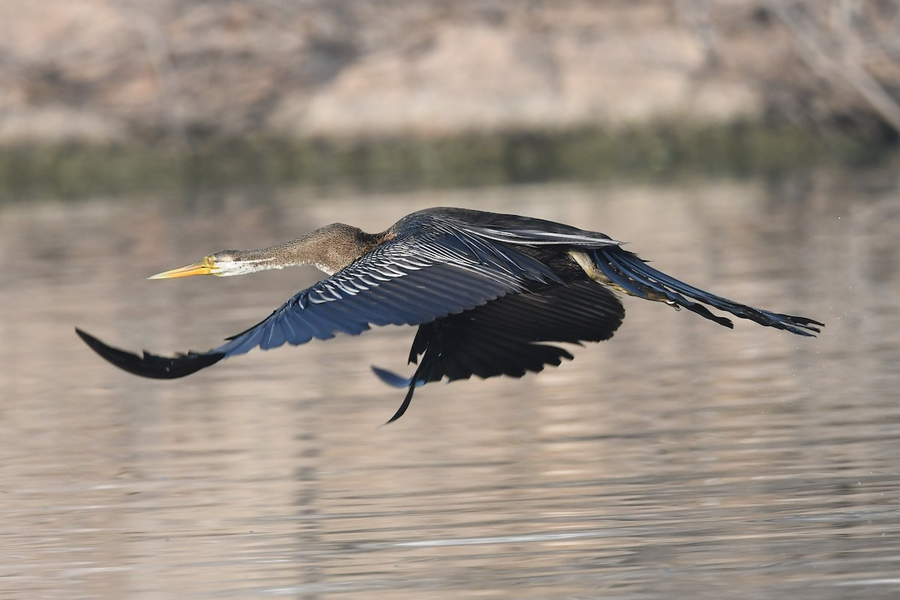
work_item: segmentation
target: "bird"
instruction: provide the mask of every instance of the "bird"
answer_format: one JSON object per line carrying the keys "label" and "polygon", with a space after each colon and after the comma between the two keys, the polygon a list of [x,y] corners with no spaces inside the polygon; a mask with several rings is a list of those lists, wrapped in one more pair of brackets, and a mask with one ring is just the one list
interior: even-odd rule
{"label": "bird", "polygon": [[77,328],[80,339],[107,361],[133,374],[149,378],[172,379],[183,377],[258,347],[265,350],[332,338],[337,334],[359,335],[373,326],[404,325],[417,326],[408,359],[416,368],[409,378],[373,365],[373,374],[389,385],[406,389],[405,397],[388,424],[405,415],[416,389],[429,382],[505,375],[517,378],[574,359],[570,351],[553,343],[581,344],[609,340],[626,316],[620,295],[632,296],[685,309],[730,329],[732,320],[713,313],[710,308],[801,336],[815,336],[825,324],[810,318],[778,313],[745,305],[694,287],[656,269],[605,234],[537,218],[459,208],[428,208],[409,214],[381,233],[369,233],[342,223],[331,224],[284,243],[257,250],[225,250],[209,255],[197,263],[157,274],[148,279],[167,279],[198,275],[233,276],[299,265],[314,265],[328,276],[290,298],[262,321],[209,350],[162,356],[145,351],[140,355],[116,348]]}

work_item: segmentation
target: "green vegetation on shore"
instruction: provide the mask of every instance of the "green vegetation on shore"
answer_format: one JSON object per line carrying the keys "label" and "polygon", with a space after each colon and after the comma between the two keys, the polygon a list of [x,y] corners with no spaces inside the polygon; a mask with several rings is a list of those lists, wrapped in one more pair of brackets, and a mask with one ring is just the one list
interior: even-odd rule
{"label": "green vegetation on shore", "polygon": [[712,127],[659,124],[609,133],[598,130],[550,132],[521,132],[485,135],[471,134],[445,139],[391,138],[361,140],[249,138],[211,141],[195,144],[85,146],[81,145],[23,146],[0,148],[0,199],[57,198],[80,198],[98,195],[123,195],[260,185],[354,186],[361,189],[390,190],[429,187],[459,187],[568,180],[583,181],[618,178],[652,180],[696,176],[772,176],[825,163],[855,165],[875,163],[889,151],[886,144],[834,135],[822,136],[789,126],[763,127],[746,124]]}

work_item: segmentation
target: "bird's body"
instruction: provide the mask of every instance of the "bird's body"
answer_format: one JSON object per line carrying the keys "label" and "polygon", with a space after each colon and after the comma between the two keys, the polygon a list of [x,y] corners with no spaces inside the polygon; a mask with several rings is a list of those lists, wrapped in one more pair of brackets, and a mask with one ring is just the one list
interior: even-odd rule
{"label": "bird's body", "polygon": [[198,274],[235,275],[308,263],[331,275],[291,298],[262,322],[206,352],[164,357],[146,353],[140,356],[113,348],[77,329],[83,340],[109,362],[140,376],[169,379],[186,376],[221,360],[260,347],[265,351],[285,344],[300,345],[314,338],[327,339],[338,333],[357,335],[375,325],[418,325],[409,360],[419,366],[408,380],[373,366],[377,375],[390,384],[408,388],[407,395],[392,421],[403,415],[417,386],[446,377],[450,380],[505,375],[520,377],[573,357],[568,351],[547,342],[594,342],[610,338],[624,319],[624,309],[614,291],[680,306],[730,328],[731,320],[712,314],[704,304],[765,325],[805,336],[814,335],[822,324],[811,319],[752,308],[697,289],[656,270],[608,236],[541,219],[452,208],[433,208],[409,214],[382,233],[370,234],[342,223],[327,226],[287,243],[260,250],[218,252],[193,265],[152,277],[167,278]]}

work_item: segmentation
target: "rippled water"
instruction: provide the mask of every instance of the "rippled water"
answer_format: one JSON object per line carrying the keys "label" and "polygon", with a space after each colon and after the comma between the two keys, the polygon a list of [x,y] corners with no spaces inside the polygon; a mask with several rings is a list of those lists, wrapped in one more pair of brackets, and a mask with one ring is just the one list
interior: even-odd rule
{"label": "rippled water", "polygon": [[[75,203],[0,206],[2,341],[0,348],[0,597],[7,598],[577,598],[894,598],[900,593],[900,208],[894,180],[832,174],[781,184],[704,182],[674,186],[556,186],[373,196],[334,193],[323,199],[295,189],[189,199],[111,198]],[[740,321],[734,331],[658,304],[626,298],[627,321],[612,341],[575,349],[576,360],[538,376],[426,386],[402,420],[382,428],[403,394],[380,384],[368,371],[371,363],[402,371],[413,329],[395,328],[240,357],[183,380],[164,382],[135,378],[100,361],[72,332],[77,325],[121,347],[165,352],[208,348],[258,320],[318,274],[301,269],[234,278],[148,281],[144,277],[226,247],[261,247],[338,219],[379,231],[412,209],[452,204],[540,216],[606,232],[677,277],[744,302],[826,321],[822,337],[805,339]]]}

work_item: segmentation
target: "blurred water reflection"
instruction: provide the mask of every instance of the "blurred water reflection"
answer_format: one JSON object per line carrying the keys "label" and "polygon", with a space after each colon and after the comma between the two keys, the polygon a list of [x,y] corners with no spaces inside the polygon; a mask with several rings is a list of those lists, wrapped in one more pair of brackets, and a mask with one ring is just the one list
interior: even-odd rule
{"label": "blurred water reflection", "polygon": [[[900,208],[894,187],[866,176],[821,176],[798,183],[702,182],[662,188],[634,186],[552,186],[374,196],[333,193],[325,200],[294,189],[195,199],[188,205],[162,198],[110,198],[81,203],[0,206],[0,254],[3,258],[0,443],[0,597],[83,598],[345,597],[550,598],[897,597],[900,559],[900,402]],[[403,395],[379,384],[367,369],[372,362],[406,373],[403,363],[414,330],[395,328],[238,358],[187,379],[170,382],[140,380],[105,364],[74,337],[75,324],[119,346],[164,352],[207,347],[255,322],[318,274],[300,269],[237,278],[146,281],[144,277],[226,247],[261,247],[338,219],[378,231],[412,210],[437,205],[465,206],[549,218],[608,233],[673,275],[743,302],[825,321],[825,333],[812,341],[739,321],[734,332],[663,306],[626,298],[627,321],[611,342],[575,349],[576,360],[539,376],[427,386],[403,420],[380,429]]]}

